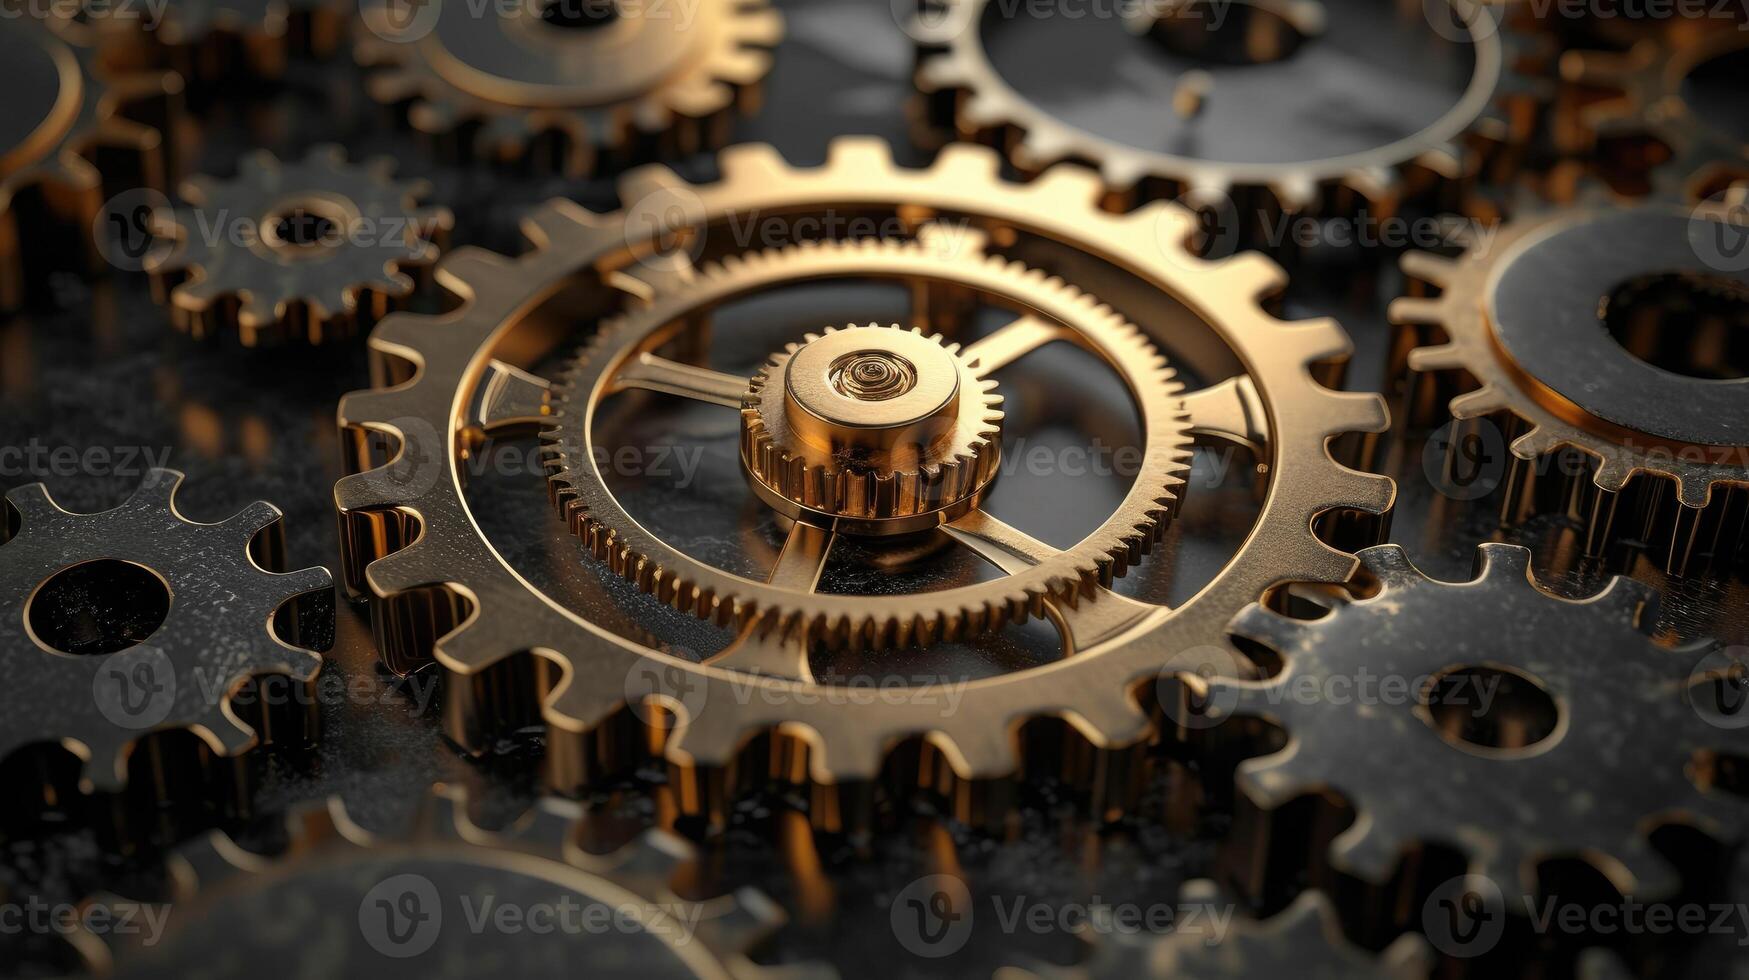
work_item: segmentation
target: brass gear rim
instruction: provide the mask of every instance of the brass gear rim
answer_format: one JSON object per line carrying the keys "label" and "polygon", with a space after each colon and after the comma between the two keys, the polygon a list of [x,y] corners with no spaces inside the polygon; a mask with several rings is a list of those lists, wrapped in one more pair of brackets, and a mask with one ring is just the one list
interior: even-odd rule
{"label": "brass gear rim", "polygon": [[1476,51],[1475,66],[1462,98],[1438,120],[1414,134],[1375,149],[1322,160],[1273,164],[1222,162],[1141,149],[1082,130],[1034,104],[1002,78],[983,48],[982,25],[991,0],[944,0],[945,11],[913,20],[907,31],[919,41],[920,61],[915,83],[925,96],[954,95],[953,123],[959,139],[991,143],[1004,149],[1013,164],[1028,173],[1066,162],[1087,161],[1098,169],[1108,187],[1117,192],[1138,192],[1149,182],[1164,182],[1195,206],[1215,206],[1251,190],[1264,189],[1285,212],[1306,210],[1345,191],[1388,208],[1407,193],[1407,168],[1415,167],[1449,181],[1462,181],[1477,169],[1473,154],[1463,143],[1475,134],[1498,145],[1515,144],[1526,135],[1524,121],[1507,104],[1541,99],[1540,85],[1510,69],[1525,40],[1502,24],[1502,14],[1459,0],[1453,14],[1463,15]]}
{"label": "brass gear rim", "polygon": [[433,136],[453,136],[478,122],[475,148],[482,158],[508,162],[525,158],[542,135],[556,133],[566,139],[558,169],[568,177],[586,177],[596,166],[595,156],[630,152],[642,139],[655,138],[664,152],[694,153],[726,143],[728,124],[736,110],[755,106],[758,86],[771,69],[771,53],[783,37],[783,19],[767,0],[703,0],[688,16],[653,5],[636,16],[622,15],[601,29],[573,30],[542,25],[541,3],[529,2],[482,20],[465,5],[434,6],[430,19],[416,13],[406,25],[398,23],[391,4],[367,5],[362,14],[367,31],[360,31],[355,52],[359,63],[380,70],[366,81],[370,96],[385,105],[405,107],[412,127]]}
{"label": "brass gear rim", "polygon": [[[1162,202],[1121,216],[1098,209],[1103,190],[1092,172],[1067,166],[1025,185],[1003,181],[997,155],[979,147],[952,147],[927,170],[900,169],[879,139],[835,141],[823,168],[793,169],[769,146],[742,146],[722,153],[720,182],[690,186],[665,167],[643,168],[621,183],[622,200],[664,191],[693,195],[694,227],[707,236],[732,216],[800,213],[809,207],[964,216],[981,225],[1066,244],[1180,305],[1221,334],[1255,384],[1257,415],[1268,422],[1271,489],[1245,546],[1197,595],[1175,610],[1154,609],[1118,638],[1033,670],[968,683],[955,713],[927,701],[823,703],[818,685],[683,661],[634,644],[566,610],[531,586],[479,533],[462,493],[468,410],[497,346],[541,300],[564,296],[566,282],[613,281],[659,238],[655,230],[557,201],[530,217],[525,230],[535,247],[515,260],[473,248],[451,252],[437,274],[462,303],[442,316],[395,315],[378,326],[369,343],[392,386],[348,395],[338,410],[353,473],[335,486],[350,589],[369,596],[385,661],[405,668],[433,658],[450,676],[445,730],[458,744],[482,751],[504,723],[538,714],[548,733],[547,780],[556,787],[579,788],[640,743],[664,757],[687,810],[722,816],[730,768],[756,734],[780,730],[807,748],[801,772],[816,786],[869,785],[894,745],[921,736],[943,756],[942,773],[970,782],[1012,778],[1019,765],[1018,727],[1030,719],[1060,717],[1098,750],[1117,750],[1141,743],[1152,728],[1130,689],[1173,668],[1175,656],[1200,645],[1226,644],[1226,624],[1240,609],[1281,581],[1343,582],[1356,568],[1355,556],[1321,542],[1312,528],[1331,511],[1386,513],[1395,499],[1392,481],[1337,464],[1327,445],[1338,434],[1384,431],[1389,418],[1380,396],[1332,390],[1323,366],[1346,357],[1351,345],[1333,320],[1285,323],[1266,314],[1258,302],[1285,285],[1280,267],[1256,254],[1207,263],[1187,251],[1197,221],[1191,212]],[[644,727],[641,742],[605,738],[609,724],[626,716],[625,678],[649,670],[657,687],[640,699],[673,710],[675,725]],[[533,651],[547,680],[521,695],[500,686],[501,666]],[[381,436],[400,446],[387,461],[371,454],[369,440]]]}
{"label": "brass gear rim", "polygon": [[[554,394],[552,428],[555,495],[570,526],[616,572],[673,607],[726,626],[747,626],[764,615],[829,646],[887,646],[965,638],[1026,617],[1048,599],[1067,600],[1091,585],[1107,584],[1143,555],[1176,508],[1175,493],[1188,469],[1188,440],[1174,372],[1138,329],[1072,286],[1014,262],[960,248],[950,253],[920,245],[864,240],[737,256],[731,265],[714,266],[602,328]],[[806,594],[737,576],[697,561],[648,532],[620,505],[601,477],[589,435],[597,401],[612,388],[617,368],[641,353],[663,328],[695,312],[771,286],[807,280],[868,276],[914,281],[929,279],[1011,298],[1074,331],[1127,385],[1140,413],[1145,440],[1144,463],[1124,501],[1095,533],[1051,560],[991,582],[878,603],[865,596]],[[876,605],[896,607],[902,611],[870,613]]]}

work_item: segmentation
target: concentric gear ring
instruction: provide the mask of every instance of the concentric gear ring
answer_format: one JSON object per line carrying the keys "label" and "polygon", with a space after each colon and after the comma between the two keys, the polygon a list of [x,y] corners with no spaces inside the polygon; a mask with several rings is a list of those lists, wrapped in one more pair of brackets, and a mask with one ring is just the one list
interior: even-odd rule
{"label": "concentric gear ring", "polygon": [[373,324],[413,292],[416,281],[407,272],[434,262],[453,219],[447,208],[418,204],[430,189],[424,181],[398,182],[393,179],[394,162],[386,158],[350,165],[341,147],[313,146],[303,160],[285,164],[263,150],[242,158],[234,181],[198,177],[185,182],[182,194],[190,203],[163,232],[179,244],[169,255],[147,257],[157,296],[169,306],[172,324],[198,338],[234,330],[245,347],[297,337],[313,343],[348,337]]}
{"label": "concentric gear ring", "polygon": [[[1233,717],[1264,718],[1286,730],[1288,742],[1280,751],[1243,763],[1237,775],[1240,791],[1267,816],[1299,794],[1330,791],[1343,796],[1357,811],[1353,825],[1329,844],[1333,865],[1370,883],[1385,883],[1412,848],[1433,842],[1465,851],[1472,873],[1487,877],[1506,894],[1536,894],[1538,863],[1554,857],[1580,857],[1596,866],[1622,893],[1648,899],[1671,890],[1679,876],[1646,838],[1656,822],[1688,821],[1722,841],[1736,841],[1745,816],[1741,803],[1703,784],[1712,759],[1743,754],[1744,732],[1710,715],[1693,690],[1707,675],[1701,650],[1675,651],[1653,643],[1658,597],[1648,586],[1620,577],[1584,600],[1563,600],[1540,590],[1530,574],[1530,552],[1514,545],[1484,544],[1472,582],[1450,583],[1427,579],[1394,544],[1368,549],[1359,555],[1374,595],[1343,602],[1319,621],[1294,620],[1254,605],[1234,621],[1233,633],[1280,653],[1285,665],[1277,677],[1258,685],[1215,680],[1202,693],[1210,724]],[[1504,644],[1475,637],[1475,622],[1509,621],[1517,635]],[[1429,774],[1404,793],[1404,774]],[[1510,737],[1498,742],[1475,733],[1494,732]],[[1629,778],[1635,792],[1619,792]]]}
{"label": "concentric gear ring", "polygon": [[[274,674],[308,685],[322,665],[321,655],[291,645],[295,638],[281,635],[294,619],[278,615],[296,599],[331,596],[332,579],[320,566],[282,574],[267,567],[283,558],[279,509],[260,502],[218,525],[195,524],[181,516],[173,499],[183,474],[153,469],[135,494],[118,508],[97,514],[73,514],[57,506],[41,483],[15,489],[6,496],[8,522],[18,529],[0,550],[0,648],[12,653],[1,718],[0,757],[53,738],[80,757],[85,792],[119,792],[127,783],[128,759],[137,742],[154,732],[192,730],[216,757],[235,757],[258,745],[257,732],[239,718],[232,697],[251,678]],[[107,564],[142,569],[162,583],[168,606],[164,621],[143,643],[110,652],[58,651],[41,631],[42,616],[102,616],[88,598],[75,609],[38,612],[44,587],[63,573]]]}
{"label": "concentric gear ring", "polygon": [[[181,80],[172,74],[149,72],[118,76],[99,70],[99,57],[80,26],[7,15],[0,24],[0,71],[12,100],[4,147],[0,145],[0,309],[20,306],[34,282],[59,269],[91,270],[98,257],[91,246],[92,227],[106,195],[128,184],[157,188],[167,183],[162,133],[120,115],[124,106],[154,101],[161,113],[181,90]],[[101,172],[94,161],[98,150],[126,152],[125,173]]]}
{"label": "concentric gear ring", "polygon": [[[782,923],[782,913],[752,889],[695,902],[676,895],[672,880],[693,856],[689,844],[656,830],[608,855],[590,855],[578,843],[586,818],[574,803],[543,799],[522,820],[501,832],[487,832],[468,818],[466,794],[440,785],[423,805],[415,827],[405,836],[375,835],[356,825],[338,798],[288,817],[290,849],[272,859],[246,851],[221,832],[180,850],[170,861],[173,889],[162,941],[146,949],[101,950],[89,941],[77,944],[135,977],[239,976],[272,962],[278,972],[332,973],[339,962],[355,975],[367,968],[397,976],[408,969],[492,970],[527,978],[573,976],[580,956],[595,975],[748,980],[766,976],[825,979],[831,972],[802,965],[770,971],[753,964],[746,954]],[[524,927],[478,931],[463,927],[468,913],[507,907],[528,918]]]}
{"label": "concentric gear ring", "polygon": [[1749,62],[1749,31],[1705,28],[1697,23],[1694,30],[1672,29],[1640,41],[1627,52],[1569,51],[1562,57],[1561,72],[1566,80],[1615,92],[1615,97],[1583,105],[1578,122],[1592,143],[1614,137],[1654,137],[1669,149],[1671,156],[1652,170],[1654,190],[1670,200],[1692,199],[1719,192],[1721,184],[1749,179],[1749,134],[1725,129],[1728,118],[1713,107],[1695,106],[1684,88],[1689,77],[1712,61],[1733,59],[1740,64]]}
{"label": "concentric gear ring", "polygon": [[1709,262],[1707,250],[1715,234],[1740,238],[1730,214],[1711,216],[1679,204],[1648,204],[1635,208],[1596,207],[1528,215],[1505,225],[1457,260],[1413,252],[1402,259],[1406,275],[1439,291],[1436,297],[1399,298],[1389,309],[1392,322],[1410,328],[1437,326],[1445,342],[1431,344],[1415,334],[1406,365],[1413,372],[1473,378],[1478,386],[1449,400],[1450,415],[1459,421],[1504,417],[1513,458],[1498,482],[1505,521],[1516,525],[1552,499],[1573,497],[1561,484],[1553,494],[1535,489],[1551,453],[1570,445],[1596,461],[1595,469],[1565,509],[1585,523],[1585,555],[1603,556],[1623,544],[1646,548],[1680,574],[1700,555],[1713,554],[1729,565],[1740,547],[1742,517],[1732,503],[1749,485],[1749,432],[1743,425],[1749,382],[1684,376],[1640,359],[1608,332],[1601,321],[1622,284],[1645,276],[1684,275],[1702,283],[1719,279],[1745,289],[1749,271],[1730,272],[1723,252]]}
{"label": "concentric gear ring", "polygon": [[[652,297],[648,304],[605,326],[554,395],[555,491],[569,522],[594,554],[667,604],[721,624],[744,627],[765,616],[819,643],[880,647],[967,637],[1024,617],[1046,599],[1068,601],[1092,586],[1107,583],[1147,551],[1176,506],[1175,487],[1181,486],[1188,456],[1178,383],[1160,355],[1135,327],[1073,287],[966,243],[950,251],[919,244],[867,240],[830,243],[739,256]],[[988,583],[876,604],[867,597],[814,594],[734,576],[691,558],[646,531],[625,511],[601,478],[589,435],[598,397],[624,383],[620,369],[661,340],[673,324],[741,296],[790,283],[860,277],[938,282],[973,293],[1004,298],[1071,333],[1122,377],[1140,411],[1147,438],[1144,461],[1123,505],[1079,545]]]}
{"label": "concentric gear ring", "polygon": [[[847,438],[810,440],[790,417],[790,406],[798,405],[789,378],[804,348],[817,350],[871,330],[904,330],[897,323],[884,328],[872,323],[865,328],[828,329],[778,353],[752,379],[743,406],[743,462],[763,497],[787,509],[790,517],[830,522],[840,518],[906,525],[897,519],[937,515],[961,505],[970,505],[996,475],[1000,462],[1001,398],[995,394],[995,382],[981,378],[976,365],[966,361],[959,346],[914,328],[920,357],[878,350],[856,363],[855,342],[845,352],[851,363],[826,362],[827,369],[839,371],[838,380],[827,379],[845,398],[886,401],[905,397],[918,386],[923,361],[933,362],[933,373],[952,377],[952,387],[930,407],[936,413],[914,416],[897,444],[861,445]],[[868,347],[888,347],[890,338],[877,335]],[[868,373],[866,378],[855,377],[858,368]],[[830,425],[833,436],[845,427]],[[857,407],[848,401],[837,408]]]}
{"label": "concentric gear ring", "polygon": [[465,156],[501,162],[540,161],[543,140],[557,136],[559,144],[551,149],[559,173],[580,178],[598,169],[598,157],[619,165],[653,149],[660,155],[694,153],[724,144],[734,112],[757,104],[757,87],[771,67],[769,51],[782,39],[783,19],[765,0],[713,0],[684,4],[596,2],[589,0],[527,0],[510,6],[494,5],[483,18],[466,4],[433,5],[406,15],[389,2],[367,6],[357,52],[360,63],[384,69],[368,81],[368,92],[386,105],[410,104],[409,119],[414,128],[436,137],[457,138],[478,123],[470,144],[455,147]]}
{"label": "concentric gear ring", "polygon": [[[636,259],[664,240],[656,227],[555,202],[529,220],[534,249],[514,259],[468,248],[445,257],[437,277],[463,301],[442,317],[390,317],[371,337],[384,377],[406,383],[346,397],[339,412],[354,474],[336,486],[350,586],[371,597],[385,660],[404,670],[434,656],[450,678],[446,729],[462,745],[481,748],[501,726],[537,709],[548,733],[547,778],[571,791],[650,744],[666,759],[686,811],[721,819],[742,762],[762,773],[770,766],[742,755],[757,733],[781,732],[806,778],[822,790],[847,787],[838,807],[819,810],[821,821],[851,824],[890,750],[908,739],[925,737],[941,753],[941,771],[974,786],[1012,777],[1020,766],[1014,728],[1029,719],[1061,717],[1099,750],[1126,750],[1143,742],[1149,720],[1128,692],[1198,645],[1225,643],[1225,625],[1239,609],[1283,579],[1341,582],[1355,569],[1354,557],[1321,542],[1312,529],[1334,511],[1388,512],[1395,492],[1389,480],[1344,468],[1327,448],[1338,434],[1383,431],[1388,417],[1379,396],[1338,392],[1323,384],[1350,347],[1333,321],[1285,323],[1264,314],[1258,303],[1283,285],[1281,269],[1257,255],[1207,263],[1187,253],[1195,215],[1164,203],[1121,215],[1100,210],[1097,176],[1068,167],[1021,186],[1001,180],[997,156],[976,147],[953,147],[928,170],[901,170],[878,140],[835,142],[822,169],[793,169],[769,147],[745,146],[723,152],[721,182],[690,186],[665,168],[644,168],[621,182],[621,199],[637,201],[659,193],[690,195],[689,226],[702,246],[737,241],[734,226],[752,216],[884,215],[893,220],[947,217],[1070,260],[1105,264],[1112,289],[1127,284],[1143,312],[1180,311],[1179,328],[1205,324],[1233,353],[1246,375],[1188,397],[1197,431],[1259,445],[1272,477],[1261,517],[1243,550],[1196,596],[1171,611],[1101,592],[1055,611],[1079,640],[1075,655],[1039,668],[968,683],[957,711],[943,712],[926,687],[899,701],[833,697],[833,689],[798,678],[679,660],[615,636],[534,589],[479,532],[463,492],[461,461],[482,430],[546,422],[545,387],[499,358],[503,342],[543,321],[543,307],[575,324],[579,309],[600,309],[599,283],[623,285],[633,297],[662,297]],[[675,718],[622,739],[629,677],[651,683],[630,700],[662,704]],[[1017,535],[988,553],[1019,570],[1057,552]],[[536,686],[504,688],[515,676],[503,669],[529,650],[552,668]],[[392,461],[371,454],[376,435],[400,445]],[[743,391],[738,382],[723,400],[737,408]],[[1129,782],[1118,778],[1103,795],[1115,798]]]}
{"label": "concentric gear ring", "polygon": [[[1373,210],[1391,211],[1412,188],[1411,170],[1459,184],[1479,171],[1483,149],[1518,144],[1529,135],[1534,108],[1546,95],[1545,86],[1511,70],[1524,44],[1489,7],[1454,0],[1452,29],[1464,32],[1474,51],[1474,69],[1462,97],[1438,119],[1409,136],[1371,150],[1322,159],[1280,163],[1222,161],[1141,148],[1079,128],[1038,106],[1002,77],[985,48],[986,21],[993,20],[992,0],[941,0],[941,10],[917,17],[908,29],[921,48],[916,84],[961,139],[1003,147],[1020,170],[1033,173],[1063,161],[1089,161],[1116,195],[1177,197],[1196,207],[1223,208],[1230,201],[1266,201],[1285,212],[1323,211],[1341,200],[1366,201]],[[1243,12],[1289,11],[1308,4],[1242,4],[1231,19],[1237,25]],[[1200,3],[1175,5],[1188,19],[1209,15]],[[1212,38],[1215,27],[1199,22],[1186,29],[1200,39]]]}

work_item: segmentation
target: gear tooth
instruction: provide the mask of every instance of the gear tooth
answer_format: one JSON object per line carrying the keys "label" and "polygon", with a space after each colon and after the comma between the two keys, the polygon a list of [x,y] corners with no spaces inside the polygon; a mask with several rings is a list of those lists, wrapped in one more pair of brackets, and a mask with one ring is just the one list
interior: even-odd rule
{"label": "gear tooth", "polygon": [[1704,478],[1679,476],[1676,479],[1677,498],[1681,506],[1696,511],[1707,508],[1711,504],[1713,495],[1713,482]]}
{"label": "gear tooth", "polygon": [[[1521,459],[1533,459],[1555,451],[1560,444],[1560,437],[1551,430],[1541,425],[1521,435],[1508,446],[1512,454]],[[1466,418],[1471,416],[1457,416],[1456,407],[1456,400],[1454,400],[1454,416]]]}
{"label": "gear tooth", "polygon": [[[1212,267],[1213,274],[1222,278],[1223,288],[1231,294],[1258,300],[1280,292],[1287,284],[1287,276],[1281,266],[1260,252],[1241,252],[1229,258],[1218,261]],[[1304,323],[1294,323],[1295,328],[1306,328]]]}
{"label": "gear tooth", "polygon": [[1148,717],[1130,696],[1091,698],[1083,704],[1076,705],[1072,713],[1078,721],[1076,725],[1093,744],[1103,747],[1114,747],[1138,744],[1151,734],[1152,726]]}
{"label": "gear tooth", "polygon": [[639,202],[652,198],[668,199],[673,196],[690,193],[690,185],[671,168],[663,164],[648,164],[628,172],[619,180],[617,188],[621,202],[628,208],[635,207]]}
{"label": "gear tooth", "polygon": [[178,470],[156,467],[149,470],[124,505],[130,509],[151,510],[175,509],[175,499],[186,475]]}
{"label": "gear tooth", "polygon": [[1085,206],[1093,204],[1101,199],[1105,190],[1099,174],[1076,164],[1066,164],[1052,167],[1033,182],[1032,186],[1038,194],[1060,200],[1065,205]]}
{"label": "gear tooth", "polygon": [[1401,860],[1403,843],[1388,836],[1377,821],[1362,816],[1346,831],[1335,839],[1330,846],[1330,859],[1333,866],[1368,883],[1383,884],[1389,880]]}
{"label": "gear tooth", "polygon": [[1636,833],[1612,850],[1606,866],[1600,868],[1622,893],[1646,901],[1656,901],[1677,893],[1681,885],[1681,874],[1667,858],[1657,852],[1643,836]]}
{"label": "gear tooth", "polygon": [[1412,251],[1404,254],[1400,261],[1401,269],[1406,276],[1443,288],[1447,287],[1456,279],[1458,264],[1435,253],[1420,251]]}
{"label": "gear tooth", "polygon": [[1387,312],[1387,317],[1391,323],[1398,325],[1438,324],[1448,321],[1446,304],[1442,299],[1415,297],[1398,297],[1390,302]]}
{"label": "gear tooth", "polygon": [[1296,174],[1273,181],[1269,185],[1269,189],[1282,209],[1291,213],[1298,213],[1308,210],[1316,204],[1319,196],[1319,189],[1316,181],[1304,175]]}
{"label": "gear tooth", "polygon": [[1633,464],[1627,459],[1617,456],[1607,456],[1601,460],[1593,476],[1594,483],[1601,489],[1611,492],[1622,492],[1635,474]]}
{"label": "gear tooth", "polygon": [[1297,649],[1307,641],[1305,624],[1276,613],[1254,602],[1242,610],[1226,628],[1229,634],[1263,644],[1278,653],[1287,654]]}
{"label": "gear tooth", "polygon": [[283,522],[284,514],[277,506],[265,501],[252,502],[243,510],[224,521],[222,526],[238,533],[247,541],[252,539],[260,532]]}
{"label": "gear tooth", "polygon": [[206,734],[206,741],[221,757],[228,758],[239,756],[257,746],[259,741],[254,730],[238,721],[224,710],[222,701],[210,710],[197,724]]}
{"label": "gear tooth", "polygon": [[1408,366],[1413,372],[1428,373],[1463,369],[1465,365],[1463,349],[1455,344],[1443,344],[1412,349],[1408,356]]}
{"label": "gear tooth", "polygon": [[1528,584],[1531,580],[1531,551],[1521,546],[1492,542],[1478,546],[1472,578],[1478,581],[1500,579],[1510,582],[1522,580]]}
{"label": "gear tooth", "polygon": [[846,175],[887,173],[893,170],[894,166],[890,147],[884,140],[873,137],[854,136],[835,138],[828,147],[829,167],[842,170]]}
{"label": "gear tooth", "polygon": [[1367,572],[1389,586],[1399,587],[1428,582],[1426,575],[1414,565],[1401,545],[1387,544],[1372,547],[1362,550],[1356,556]]}
{"label": "gear tooth", "polygon": [[1235,774],[1236,787],[1244,797],[1261,810],[1270,813],[1315,787],[1315,783],[1301,778],[1294,763],[1300,754],[1291,744],[1287,749],[1269,756],[1248,760],[1241,764]]}
{"label": "gear tooth", "polygon": [[[50,521],[66,513],[53,499],[46,485],[42,483],[34,483],[14,488],[6,493],[6,501],[19,515],[22,525],[21,530],[28,531],[33,521]],[[4,522],[0,520],[0,531],[4,530]]]}
{"label": "gear tooth", "polygon": [[1464,420],[1484,417],[1493,413],[1507,410],[1508,406],[1506,393],[1496,386],[1489,384],[1453,398],[1448,406],[1453,419]]}

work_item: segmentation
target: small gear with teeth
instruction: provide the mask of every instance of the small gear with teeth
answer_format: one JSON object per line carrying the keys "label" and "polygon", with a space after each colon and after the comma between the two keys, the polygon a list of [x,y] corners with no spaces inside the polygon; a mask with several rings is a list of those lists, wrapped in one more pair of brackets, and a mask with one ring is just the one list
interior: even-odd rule
{"label": "small gear with teeth", "polygon": [[735,112],[751,109],[783,31],[783,19],[767,0],[707,0],[691,3],[643,3],[614,0],[542,0],[489,7],[483,16],[464,3],[433,4],[405,17],[394,0],[365,5],[357,55],[362,64],[380,69],[366,84],[371,96],[388,105],[407,106],[411,126],[445,142],[464,159],[546,166],[568,177],[581,177],[653,152],[658,155],[695,153],[724,144]]}
{"label": "small gear with teeth", "polygon": [[147,258],[157,297],[168,306],[173,325],[198,338],[233,330],[245,347],[299,338],[313,344],[352,336],[395,308],[415,290],[414,273],[435,262],[453,219],[448,209],[419,203],[430,191],[425,181],[395,181],[392,161],[386,158],[352,165],[338,146],[315,146],[301,161],[283,162],[263,150],[242,158],[236,179],[192,178],[181,191],[188,202],[160,232],[177,244],[165,254]]}
{"label": "small gear with teeth", "polygon": [[[1264,683],[1211,680],[1197,695],[1210,723],[1239,717],[1264,719],[1286,731],[1280,750],[1240,764],[1237,786],[1264,818],[1302,793],[1334,792],[1353,805],[1356,821],[1329,844],[1332,864],[1368,882],[1382,882],[1421,844],[1440,844],[1464,851],[1472,869],[1509,894],[1535,894],[1538,864],[1546,858],[1581,856],[1628,896],[1668,894],[1678,873],[1650,844],[1646,832],[1660,822],[1686,821],[1725,843],[1738,840],[1745,814],[1740,801],[1710,784],[1721,759],[1742,755],[1745,733],[1709,710],[1705,649],[1675,650],[1653,643],[1657,594],[1623,577],[1582,601],[1559,598],[1538,589],[1525,548],[1485,543],[1473,581],[1452,583],[1429,579],[1393,544],[1361,551],[1365,598],[1342,599],[1320,620],[1300,620],[1255,605],[1234,620],[1232,632],[1281,656],[1282,671]],[[1509,622],[1512,635],[1502,638],[1475,631],[1479,622]]]}
{"label": "small gear with teeth", "polygon": [[[182,473],[153,469],[126,503],[98,514],[73,514],[57,506],[41,483],[15,489],[6,496],[3,530],[12,529],[0,553],[0,648],[8,652],[11,675],[0,711],[0,756],[55,738],[82,762],[81,790],[116,793],[126,786],[135,746],[154,733],[186,729],[200,736],[203,759],[236,757],[254,748],[264,735],[239,717],[233,699],[245,681],[280,674],[297,684],[312,684],[323,662],[320,654],[292,645],[306,640],[323,646],[332,632],[331,576],[320,566],[281,574],[284,550],[279,509],[259,502],[220,524],[199,524],[182,517],[174,501]],[[297,600],[307,600],[327,624],[298,609]],[[154,610],[158,622],[135,617],[142,610]],[[175,785],[160,771],[157,789]]]}

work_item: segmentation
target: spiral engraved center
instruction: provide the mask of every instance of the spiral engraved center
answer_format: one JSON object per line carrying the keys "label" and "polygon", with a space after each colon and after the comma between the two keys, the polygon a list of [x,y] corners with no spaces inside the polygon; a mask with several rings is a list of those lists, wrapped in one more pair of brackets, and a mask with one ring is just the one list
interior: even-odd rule
{"label": "spiral engraved center", "polygon": [[917,372],[915,366],[905,358],[891,352],[875,350],[862,350],[842,355],[831,364],[828,375],[831,385],[842,395],[860,401],[885,401],[907,394],[917,386]]}

